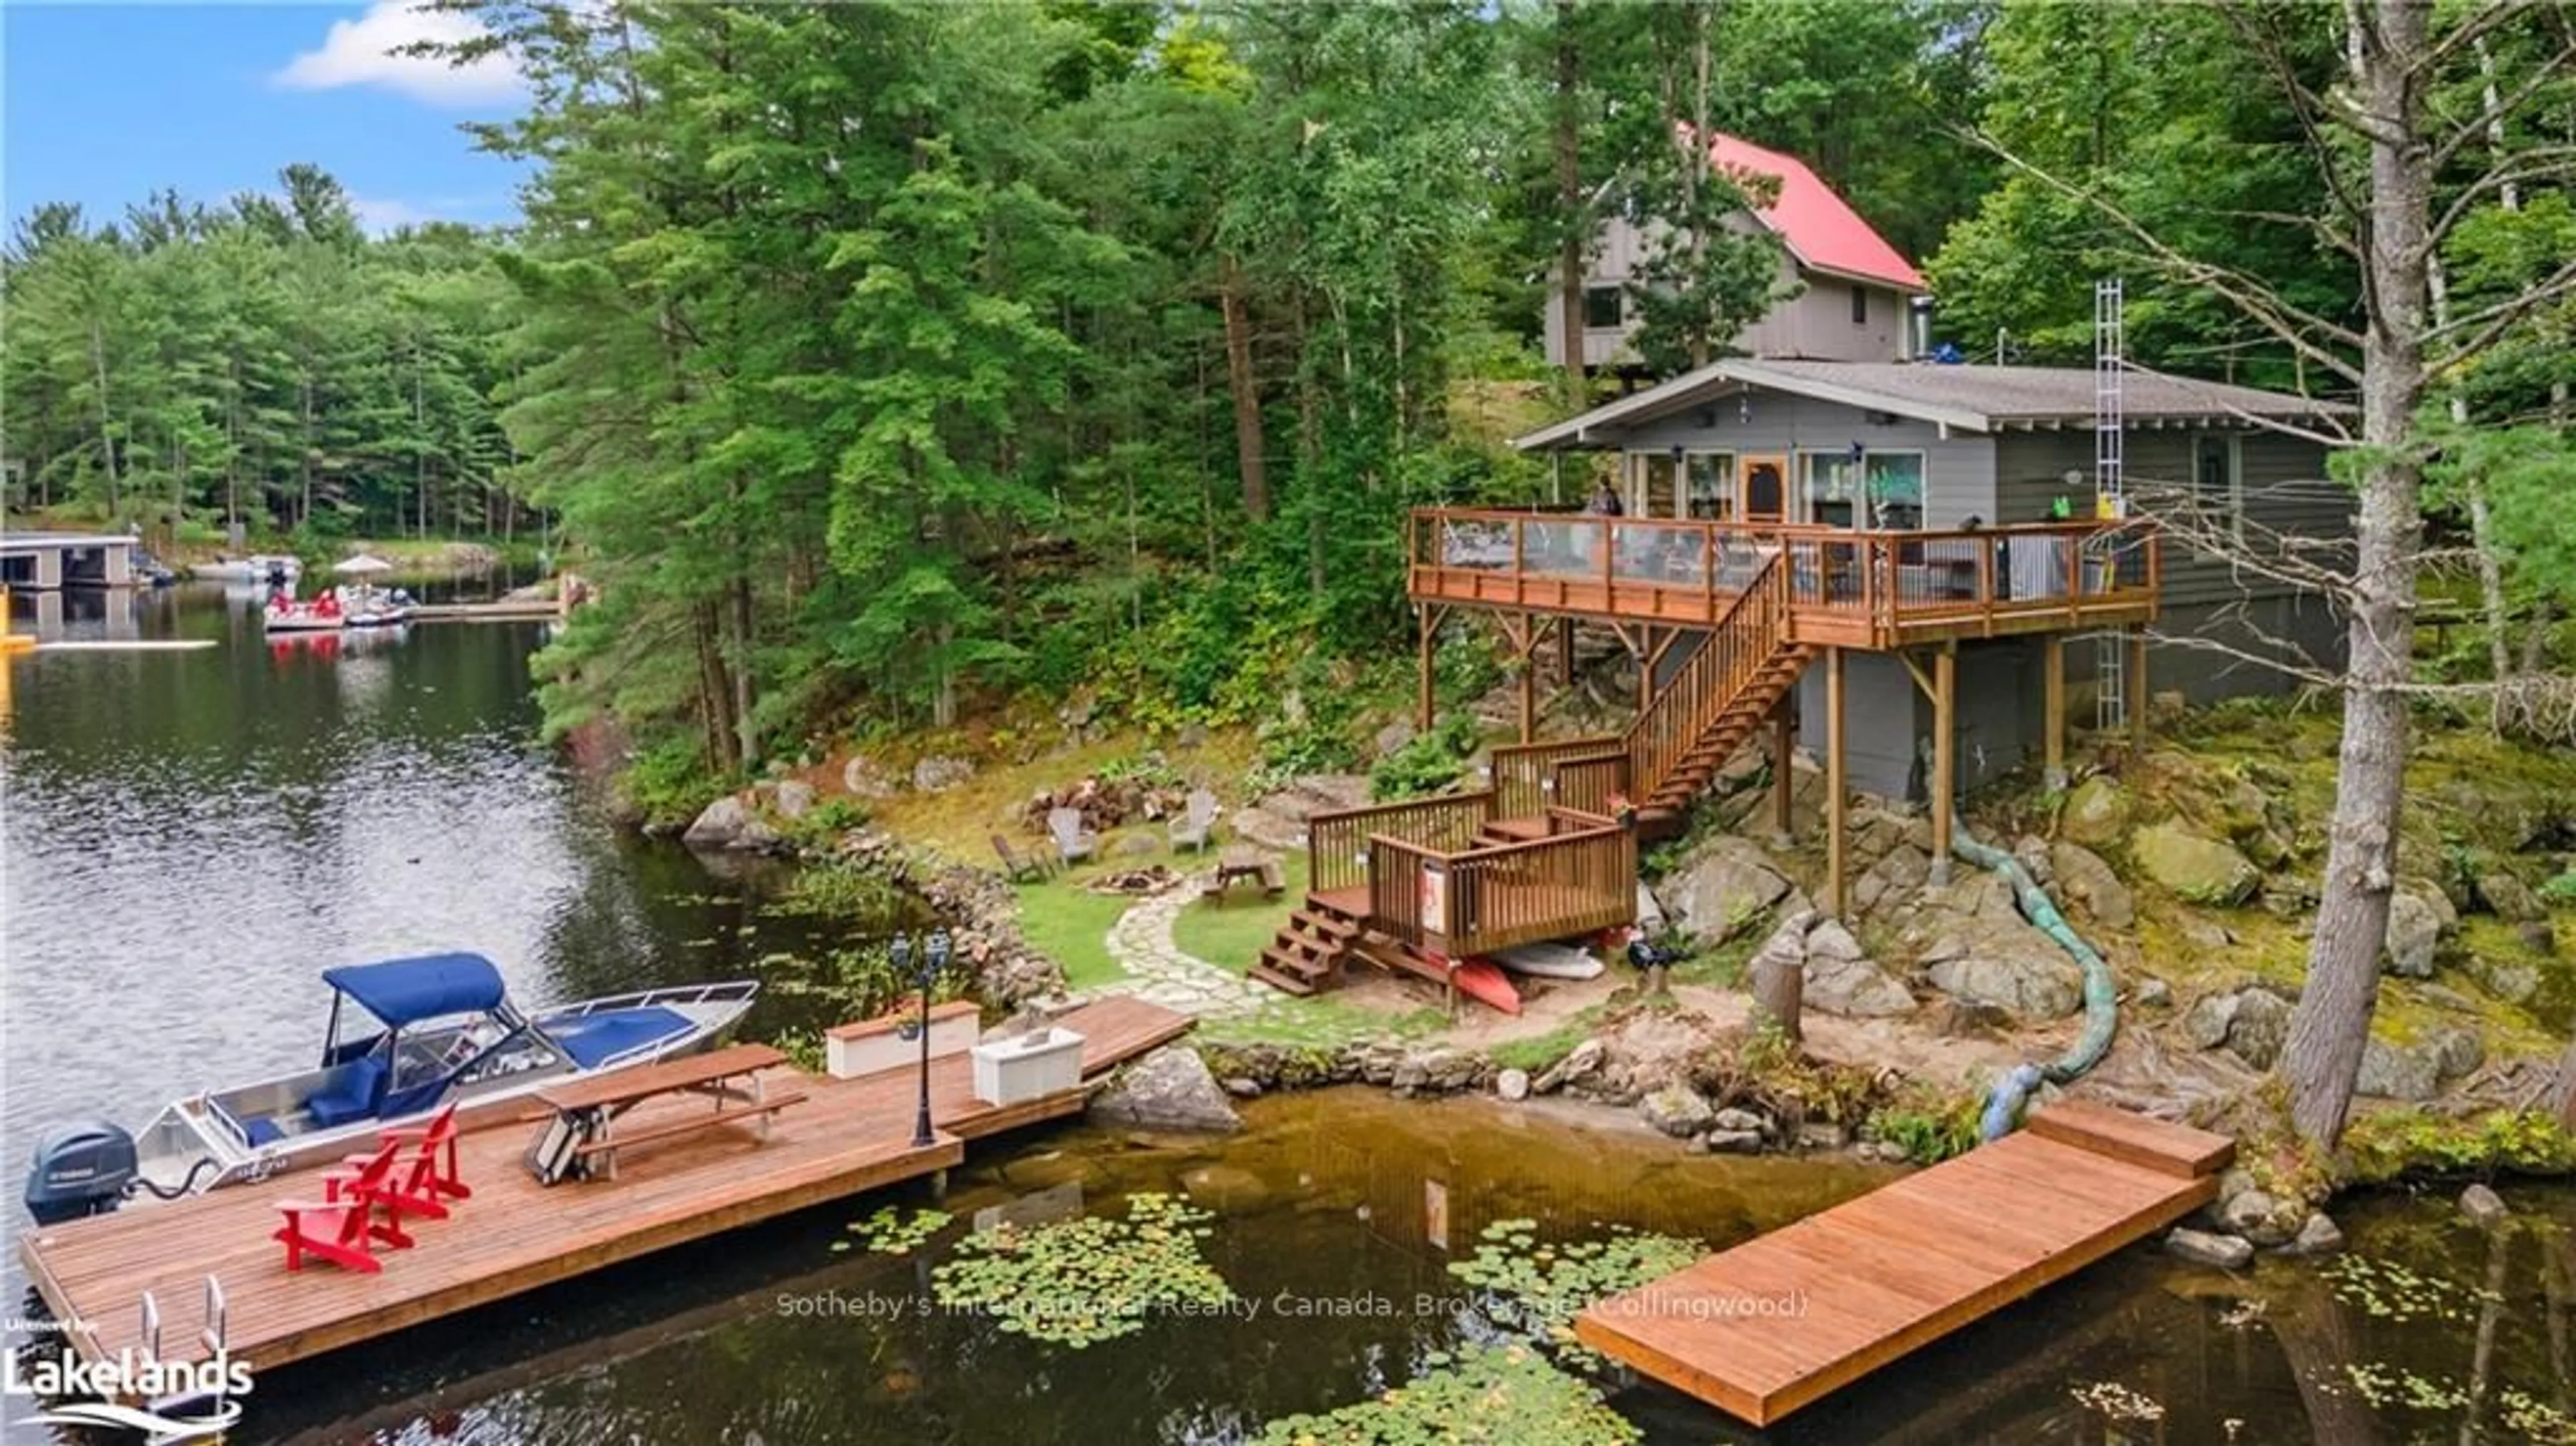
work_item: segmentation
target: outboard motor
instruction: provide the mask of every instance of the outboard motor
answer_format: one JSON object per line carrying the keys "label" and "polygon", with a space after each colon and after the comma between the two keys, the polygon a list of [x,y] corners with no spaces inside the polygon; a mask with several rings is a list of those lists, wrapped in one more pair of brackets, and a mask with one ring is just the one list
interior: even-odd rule
{"label": "outboard motor", "polygon": [[55,1128],[38,1141],[24,1197],[29,1214],[38,1225],[51,1225],[115,1210],[127,1195],[138,1173],[135,1139],[118,1125],[102,1121],[85,1121]]}

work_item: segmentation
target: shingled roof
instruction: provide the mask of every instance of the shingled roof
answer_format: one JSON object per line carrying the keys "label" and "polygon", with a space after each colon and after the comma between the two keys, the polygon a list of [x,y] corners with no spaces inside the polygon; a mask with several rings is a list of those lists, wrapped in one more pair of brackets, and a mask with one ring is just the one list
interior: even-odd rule
{"label": "shingled roof", "polygon": [[[1729,359],[1693,371],[1515,440],[1516,448],[1538,450],[1616,445],[1616,433],[1748,387],[1779,391],[1924,420],[1971,432],[2092,424],[2096,406],[2096,377],[2090,368]],[[2123,412],[2130,423],[2310,421],[2349,415],[2344,404],[2131,368],[2122,379]]]}

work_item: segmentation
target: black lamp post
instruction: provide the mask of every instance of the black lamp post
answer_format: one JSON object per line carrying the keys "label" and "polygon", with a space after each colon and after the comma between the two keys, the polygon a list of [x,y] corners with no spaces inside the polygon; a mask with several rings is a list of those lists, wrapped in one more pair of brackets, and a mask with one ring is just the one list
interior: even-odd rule
{"label": "black lamp post", "polygon": [[[927,938],[918,972],[910,974],[919,996],[918,1021],[907,1027],[906,1034],[917,1035],[920,1042],[919,1090],[913,1147],[928,1148],[935,1143],[932,1120],[930,1084],[930,1002],[932,987],[951,958],[951,939],[944,928],[935,929]],[[890,947],[892,961],[899,976],[908,972],[914,950],[910,937],[898,933]]]}

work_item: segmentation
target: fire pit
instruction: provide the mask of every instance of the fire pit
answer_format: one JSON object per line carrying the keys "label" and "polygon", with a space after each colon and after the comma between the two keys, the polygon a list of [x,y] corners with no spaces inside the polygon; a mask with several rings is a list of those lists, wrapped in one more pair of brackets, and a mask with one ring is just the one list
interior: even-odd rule
{"label": "fire pit", "polygon": [[1168,867],[1155,865],[1142,868],[1114,870],[1089,881],[1085,886],[1088,891],[1103,894],[1118,894],[1140,896],[1158,894],[1178,884],[1181,877]]}

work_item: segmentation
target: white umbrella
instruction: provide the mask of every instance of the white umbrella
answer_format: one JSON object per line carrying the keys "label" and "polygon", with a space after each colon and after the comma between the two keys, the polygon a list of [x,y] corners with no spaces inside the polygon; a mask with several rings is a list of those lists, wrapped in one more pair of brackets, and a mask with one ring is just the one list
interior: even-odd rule
{"label": "white umbrella", "polygon": [[339,562],[332,567],[335,574],[353,576],[379,574],[394,570],[393,564],[371,554],[360,554]]}

